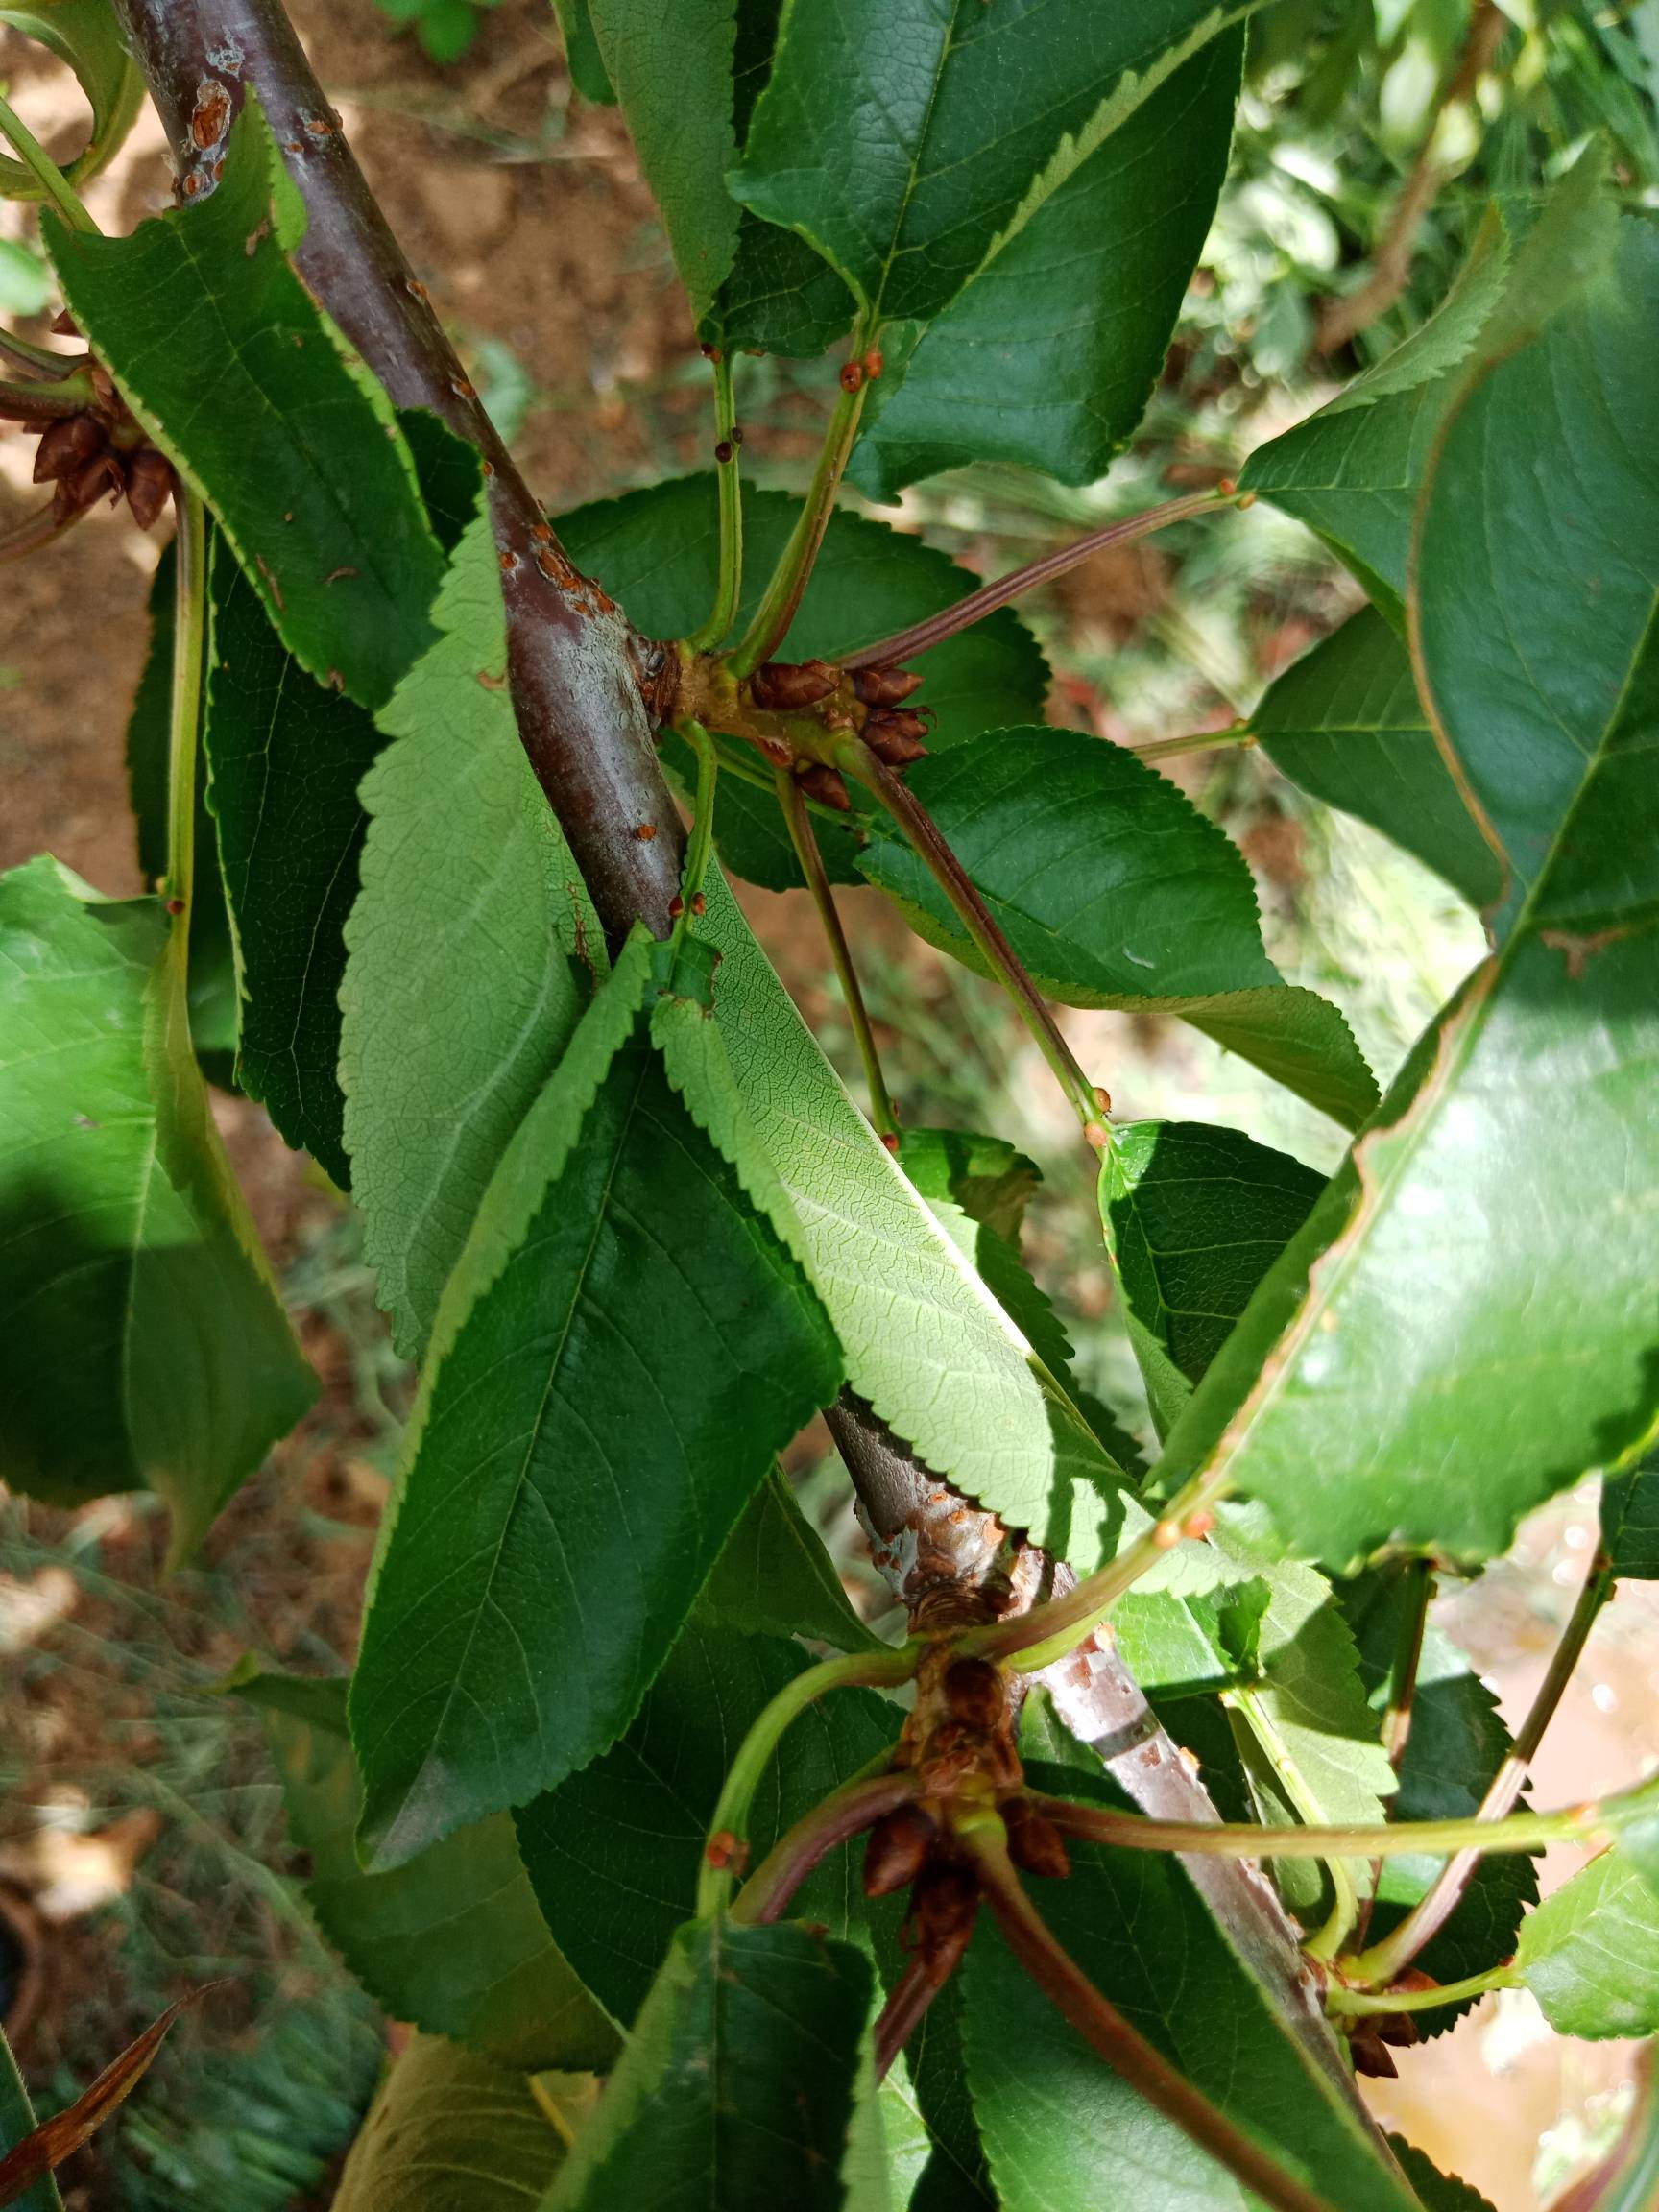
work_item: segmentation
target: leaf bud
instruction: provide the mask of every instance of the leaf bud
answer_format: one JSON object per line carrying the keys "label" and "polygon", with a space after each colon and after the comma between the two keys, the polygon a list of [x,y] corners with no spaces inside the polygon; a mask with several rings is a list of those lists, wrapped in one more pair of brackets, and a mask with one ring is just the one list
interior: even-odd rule
{"label": "leaf bud", "polygon": [[155,448],[143,446],[132,457],[128,467],[127,493],[133,518],[141,529],[150,530],[160,515],[173,488],[173,470],[166,457]]}
{"label": "leaf bud", "polygon": [[865,705],[876,708],[899,707],[920,688],[925,679],[920,672],[891,667],[873,668],[854,670],[852,680],[855,695]]}
{"label": "leaf bud", "polygon": [[807,708],[835,692],[839,683],[838,672],[821,660],[809,660],[801,663],[767,662],[755,669],[750,681],[753,698],[757,707],[774,711],[790,711]]}
{"label": "leaf bud", "polygon": [[927,748],[919,741],[926,726],[917,715],[901,712],[875,711],[867,718],[862,733],[865,741],[888,768],[900,768],[926,756]]}
{"label": "leaf bud", "polygon": [[814,761],[799,772],[798,780],[803,790],[821,804],[839,811],[851,811],[851,802],[845,782],[837,770]]}
{"label": "leaf bud", "polygon": [[1060,1832],[1049,1817],[1040,1812],[1024,1796],[1014,1796],[1001,1801],[998,1808],[1006,1829],[1008,1853],[1014,1863],[1027,1873],[1044,1878],[1064,1878],[1070,1872],[1069,1857]]}
{"label": "leaf bud", "polygon": [[88,414],[80,414],[53,421],[41,435],[33,469],[33,480],[36,484],[58,481],[74,473],[103,450],[107,440],[104,426]]}
{"label": "leaf bud", "polygon": [[871,1827],[864,1858],[862,1878],[865,1893],[872,1898],[888,1895],[910,1887],[922,1872],[938,1835],[937,1821],[918,1804],[903,1804],[885,1815]]}

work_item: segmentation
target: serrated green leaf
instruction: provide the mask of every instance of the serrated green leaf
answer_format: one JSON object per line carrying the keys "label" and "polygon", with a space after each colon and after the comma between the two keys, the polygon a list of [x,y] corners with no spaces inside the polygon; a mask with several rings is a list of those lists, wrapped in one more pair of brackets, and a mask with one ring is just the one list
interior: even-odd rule
{"label": "serrated green leaf", "polygon": [[929,1203],[949,1202],[1011,1244],[1017,1246],[1025,1208],[1042,1178],[1036,1165],[1005,1140],[971,1132],[907,1126],[901,1133],[899,1159],[907,1176]]}
{"label": "serrated green leaf", "polygon": [[356,788],[382,742],[371,716],[351,699],[314,683],[286,649],[224,540],[217,537],[210,572],[211,634],[204,731],[208,788],[235,935],[242,1013],[237,1079],[248,1094],[263,1103],[287,1142],[313,1155],[342,1189],[349,1182],[349,1166],[341,1140],[342,1100],[336,1072],[341,1032],[339,991],[345,965],[343,932],[355,892],[365,825]]}
{"label": "serrated green leaf", "polygon": [[589,980],[570,964],[578,950],[602,962],[605,946],[569,851],[524,756],[506,686],[506,624],[489,522],[482,516],[468,527],[432,614],[442,636],[410,671],[378,719],[389,744],[361,785],[369,825],[358,893],[343,935],[349,958],[339,994],[344,1137],[367,1247],[399,1351],[418,1355],[429,1333],[445,1285],[510,1137],[556,1066],[580,1016]]}
{"label": "serrated green leaf", "polygon": [[1604,193],[1599,154],[1592,147],[1539,212],[1530,204],[1504,201],[1490,208],[1456,284],[1442,307],[1404,344],[1317,414],[1251,455],[1238,482],[1311,526],[1357,574],[1379,609],[1402,632],[1415,511],[1443,426],[1471,378],[1525,346],[1579,294],[1612,243],[1613,209]]}
{"label": "serrated green leaf", "polygon": [[[685,637],[705,618],[714,591],[719,547],[714,478],[698,475],[576,510],[558,524],[569,555],[629,611],[631,619],[651,637]],[[934,547],[843,509],[832,514],[818,561],[787,639],[788,657],[830,659],[952,604],[978,582]],[[944,750],[1004,720],[1041,714],[1049,678],[1042,654],[1019,619],[1004,611],[929,651],[922,664],[926,683],[918,699],[936,713],[929,745]],[[716,834],[727,865],[748,878],[778,890],[803,881],[772,789],[755,790],[729,774],[721,781],[716,806]],[[756,609],[766,578],[781,555],[799,510],[790,497],[744,489],[745,590],[736,622],[739,630]],[[820,821],[819,839],[831,881],[857,882],[854,829]],[[681,740],[663,741],[662,756],[689,788],[694,780],[691,756]]]}
{"label": "serrated green leaf", "polygon": [[890,499],[919,478],[981,460],[1027,465],[1073,485],[1099,479],[1138,423],[1156,384],[1188,282],[1205,240],[1225,169],[1238,87],[1242,34],[1231,31],[1214,39],[1157,89],[1078,165],[1051,164],[1008,229],[993,240],[977,269],[902,361],[889,349],[887,370],[873,390],[849,474],[870,496]]}
{"label": "serrated green leaf", "polygon": [[[1174,1858],[1072,1842],[1070,1879],[1033,1886],[1032,1900],[1072,1959],[1125,2018],[1238,2127],[1322,2198],[1348,2212],[1411,2212],[1412,2196],[1326,2074],[1280,2023]],[[1100,2175],[1124,2167],[1135,2204],[1184,2212],[1242,2205],[1245,2196],[1122,2083],[1058,2016],[988,1924],[977,1932],[964,1966],[968,2077],[998,2188],[1009,2212],[1091,2212],[1100,2201]],[[1070,1769],[1035,1766],[1030,1771],[1038,1789],[1118,1807],[1126,1802],[1109,1783]]]}
{"label": "serrated green leaf", "polygon": [[792,1923],[748,1929],[714,1920],[681,1929],[603,2098],[544,2201],[544,2212],[609,2212],[615,2206],[659,2212],[694,2203],[714,2212],[759,2212],[760,2206],[788,2205],[792,2212],[836,2212],[873,1974],[861,1952]]}
{"label": "serrated green leaf", "polygon": [[1398,2134],[1390,2133],[1386,2138],[1425,2212],[1496,2212],[1489,2202],[1478,2190],[1458,2177],[1442,2174],[1424,2152]]}
{"label": "serrated green leaf", "polygon": [[713,1568],[699,1601],[700,1614],[710,1621],[757,1634],[805,1637],[847,1651],[873,1647],[877,1641],[853,1608],[827,1547],[806,1519],[782,1470],[774,1468],[740,1518]]}
{"label": "serrated green leaf", "polygon": [[756,944],[722,879],[710,873],[704,930],[724,955],[716,979],[716,1015],[738,1091],[801,1224],[801,1256],[840,1340],[851,1385],[935,1472],[1085,1571],[1115,1551],[1142,1512],[1079,1411],[919,1196],[846,1093]]}
{"label": "serrated green leaf", "polygon": [[600,2068],[610,2065],[618,2047],[616,2033],[561,1955],[542,1919],[506,1814],[457,1833],[391,1873],[366,1874],[358,1867],[353,1841],[362,1793],[347,1728],[347,1678],[293,1678],[246,1670],[228,1686],[258,1708],[282,1786],[290,1840],[310,1857],[303,1893],[318,1923],[352,1972],[390,2017],[465,2043],[498,2065],[518,2070]]}
{"label": "serrated green leaf", "polygon": [[785,12],[771,75],[757,106],[733,190],[755,212],[805,237],[839,270],[872,317],[924,319],[938,313],[957,294],[1002,234],[1022,228],[1178,67],[1244,10],[1197,0],[1156,0],[1129,15],[1076,0],[1043,8],[987,7],[975,0],[799,0]]}
{"label": "serrated green leaf", "polygon": [[369,2111],[342,2175],[331,2212],[520,2212],[537,2203],[564,2158],[566,2141],[554,2126],[524,2075],[508,2070],[439,2035],[415,2034],[393,2065]]}
{"label": "serrated green leaf", "polygon": [[1368,823],[1441,876],[1479,910],[1495,903],[1502,887],[1502,869],[1457,787],[1419,699],[1407,649],[1381,613],[1365,608],[1287,670],[1270,687],[1250,721],[1267,757],[1304,791]]}
{"label": "serrated green leaf", "polygon": [[1659,2033],[1659,1898],[1626,1852],[1616,1843],[1544,1900],[1524,1923],[1515,1958],[1516,1975],[1536,1999],[1548,2021],[1560,2033],[1594,2040]]}
{"label": "serrated green leaf", "polygon": [[[1653,986],[1659,902],[1659,647],[1654,619],[1659,527],[1650,459],[1659,443],[1659,396],[1647,373],[1659,332],[1659,234],[1624,220],[1615,278],[1587,279],[1533,345],[1486,368],[1445,429],[1419,522],[1417,634],[1426,693],[1467,786],[1480,792],[1514,883],[1502,947],[1474,973],[1419,1044],[1364,1137],[1222,1351],[1169,1441],[1163,1473],[1172,1480],[1223,1463],[1236,1489],[1266,1503],[1287,1542],[1344,1570],[1384,1543],[1475,1560],[1505,1550],[1521,1515],[1593,1466],[1616,1466],[1648,1440],[1659,1413],[1659,1338],[1649,1226],[1659,1174],[1659,998]],[[1517,566],[1507,536],[1551,511],[1572,543]],[[1585,644],[1580,577],[1602,573],[1608,619]],[[1549,705],[1581,680],[1582,697],[1565,730]],[[1454,592],[1455,613],[1429,605],[1429,581]],[[1572,1131],[1573,1174],[1557,1172],[1562,1131]]]}
{"label": "serrated green leaf", "polygon": [[693,318],[701,325],[735,259],[739,211],[724,180],[736,156],[737,138],[733,108],[736,17],[735,0],[679,0],[670,17],[654,0],[585,0],[606,75],[623,111],[642,171],[659,205],[679,274],[690,298]]}
{"label": "serrated green leaf", "polygon": [[[158,884],[166,869],[175,573],[175,548],[169,543],[158,562],[149,596],[150,643],[127,729],[126,748],[129,798],[136,822],[139,870],[148,884]],[[191,1037],[196,1050],[214,1078],[228,1080],[237,1045],[238,1000],[233,951],[215,824],[205,803],[206,759],[199,756],[187,984]]]}
{"label": "serrated green leaf", "polygon": [[841,1374],[830,1328],[793,1259],[666,1083],[659,1059],[635,1033],[650,942],[637,934],[505,1152],[440,1306],[399,1484],[375,1571],[351,1704],[352,1731],[365,1782],[364,1838],[378,1865],[395,1864],[467,1822],[553,1787],[613,1742],[630,1721],[727,1536],[782,1444],[833,1394]]}
{"label": "serrated green leaf", "polygon": [[[633,2023],[678,1929],[694,1908],[703,1847],[734,1751],[769,1699],[810,1662],[799,1646],[721,1624],[701,1602],[623,1738],[589,1766],[515,1814],[521,1855],[547,1924],[565,1955],[617,2020]],[[839,1691],[794,1720],[759,1786],[747,1826],[755,1865],[789,1825],[896,1742],[903,1716],[873,1692]],[[855,1846],[836,1853],[804,1887],[791,1911],[842,1936],[862,1924],[864,1908]]]}
{"label": "serrated green leaf", "polygon": [[107,901],[48,856],[0,878],[0,1476],[15,1488],[62,1505],[149,1482],[170,1504],[175,1558],[188,1554],[238,1483],[302,1414],[315,1393],[219,1140],[189,1038],[182,952],[158,900]]}
{"label": "serrated green leaf", "polygon": [[1262,1280],[1310,1210],[1326,1180],[1292,1158],[1230,1130],[1198,1124],[1150,1121],[1117,1125],[1101,1162],[1098,1203],[1130,1333],[1160,1434],[1166,1432]]}
{"label": "serrated green leaf", "polygon": [[[1352,1128],[1376,1102],[1376,1086],[1341,1015],[1314,993],[1286,985],[1262,949],[1254,888],[1242,854],[1171,783],[1123,749],[1075,732],[1033,728],[993,732],[915,764],[906,780],[949,841],[1041,990],[1067,1004],[1175,1013]],[[895,897],[922,934],[972,966],[982,965],[927,868],[891,823],[878,821],[858,864],[866,876]]]}
{"label": "serrated green leaf", "polygon": [[1659,1455],[1650,1455],[1626,1476],[1604,1479],[1600,1508],[1601,1538],[1614,1576],[1647,1580],[1659,1579]]}
{"label": "serrated green leaf", "polygon": [[418,493],[412,461],[388,400],[344,345],[286,259],[297,200],[254,96],[234,122],[219,185],[206,199],[146,222],[125,239],[71,232],[50,210],[41,218],[44,235],[70,309],[152,439],[211,506],[269,618],[307,673],[370,707],[378,706],[429,637],[425,613],[442,578],[442,558]]}

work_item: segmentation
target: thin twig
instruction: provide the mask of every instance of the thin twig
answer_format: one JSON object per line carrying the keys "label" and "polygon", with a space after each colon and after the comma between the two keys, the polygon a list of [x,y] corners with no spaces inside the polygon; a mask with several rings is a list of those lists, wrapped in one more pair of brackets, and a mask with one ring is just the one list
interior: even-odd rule
{"label": "thin twig", "polygon": [[872,1123],[884,1140],[898,1141],[899,1123],[885,1080],[861,988],[834,902],[800,781],[781,766],[774,771],[775,785],[789,835],[827,938],[861,1061],[869,1094]]}
{"label": "thin twig", "polygon": [[715,451],[719,530],[717,577],[714,602],[707,621],[685,641],[693,652],[711,651],[722,642],[735,618],[741,590],[742,560],[742,516],[740,468],[740,438],[735,419],[732,362],[729,352],[716,353],[713,363],[716,436]]}
{"label": "thin twig", "polygon": [[[1606,1551],[1599,1550],[1540,1688],[1511,1747],[1481,1802],[1476,1823],[1505,1821],[1522,1791],[1529,1767],[1575,1668],[1596,1621],[1614,1589],[1614,1579]],[[1355,1977],[1384,1984],[1397,1979],[1447,1922],[1464,1894],[1482,1852],[1478,1844],[1463,1848],[1444,1866],[1430,1890],[1391,1933],[1354,1960]]]}
{"label": "thin twig", "polygon": [[1213,490],[1188,495],[1104,527],[991,582],[937,613],[899,633],[845,656],[840,665],[850,671],[875,666],[897,666],[980,620],[1019,595],[1071,569],[1098,550],[1137,540],[1198,514],[1219,509],[1243,496],[1233,491]]}

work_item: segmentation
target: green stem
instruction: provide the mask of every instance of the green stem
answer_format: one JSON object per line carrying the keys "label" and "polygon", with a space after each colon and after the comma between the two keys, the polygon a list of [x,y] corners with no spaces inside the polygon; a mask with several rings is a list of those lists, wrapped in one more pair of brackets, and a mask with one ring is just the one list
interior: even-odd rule
{"label": "green stem", "polygon": [[1457,1855],[1445,1865],[1429,1891],[1392,1932],[1353,1961],[1354,1978],[1384,1984],[1398,1979],[1450,1918],[1472,1878],[1481,1851],[1479,1837],[1481,1823],[1501,1821],[1512,1829],[1514,1822],[1504,1818],[1520,1795],[1528,1769],[1570,1680],[1599,1612],[1613,1593],[1614,1579],[1605,1551],[1598,1551],[1537,1695],[1472,1824],[1476,1839],[1457,1845]]}
{"label": "green stem", "polygon": [[861,1061],[869,1093],[872,1121],[880,1136],[898,1141],[899,1123],[884,1078],[864,998],[799,781],[784,768],[774,770],[776,790],[797,858],[812,897],[828,941]]}
{"label": "green stem", "polygon": [[740,445],[736,433],[732,362],[729,352],[721,351],[713,361],[719,530],[718,572],[713,605],[706,622],[685,641],[695,652],[713,651],[723,641],[735,619],[741,588],[742,559],[742,517],[740,473]]}
{"label": "green stem", "polygon": [[1255,731],[1247,724],[1239,723],[1219,731],[1192,733],[1127,747],[1139,759],[1151,763],[1202,752],[1232,748],[1254,747],[1259,741]]}
{"label": "green stem", "polygon": [[1229,1488],[1226,1473],[1213,1471],[1194,1479],[1168,1503],[1162,1518],[1100,1570],[1078,1583],[1068,1595],[1018,1617],[971,1631],[956,1641],[963,1652],[1003,1660],[1019,1655],[1022,1672],[1034,1673],[1067,1656],[1103,1623],[1115,1602],[1182,1540],[1185,1526],[1193,1515],[1206,1513]]}
{"label": "green stem", "polygon": [[5,100],[0,98],[0,134],[4,134],[47,199],[71,228],[84,234],[98,235],[98,227],[61,169],[50,157]]}
{"label": "green stem", "polygon": [[180,487],[177,498],[179,524],[176,545],[174,642],[170,710],[167,865],[160,889],[173,912],[174,937],[187,943],[194,867],[197,763],[205,659],[205,510],[198,495]]}
{"label": "green stem", "polygon": [[[1118,1847],[1191,1855],[1267,1859],[1382,1858],[1406,1855],[1448,1855],[1469,1846],[1480,1853],[1527,1853],[1558,1843],[1610,1839],[1628,1821],[1652,1816],[1657,1805],[1654,1784],[1649,1783],[1607,1799],[1551,1813],[1522,1813],[1495,1822],[1479,1817],[1365,1826],[1308,1826],[1270,1828],[1254,1823],[1214,1823],[1172,1821],[1118,1813],[1066,1799],[1035,1797],[1031,1801],[1066,1833]],[[1367,1970],[1362,1978],[1379,1982],[1382,1977]],[[1348,1967],[1357,1972],[1366,1961],[1353,1960]]]}
{"label": "green stem", "polygon": [[[869,386],[862,376],[854,390],[840,389],[800,517],[747,631],[730,658],[731,672],[740,680],[772,657],[789,630],[813,567],[857,429]],[[874,334],[861,325],[853,338],[853,358],[856,360],[874,341]]]}
{"label": "green stem", "polygon": [[[1258,1693],[1245,1687],[1224,1695],[1223,1702],[1237,1712],[1250,1731],[1300,1821],[1306,1825],[1316,1820],[1319,1807]],[[1310,1956],[1320,1960],[1334,1959],[1358,1922],[1360,1902],[1345,1861],[1333,1856],[1324,1862],[1334,1899],[1328,1919],[1304,1946]]]}
{"label": "green stem", "polygon": [[1522,1985],[1520,1976],[1509,1966],[1503,1966],[1428,1989],[1369,1994],[1350,1989],[1334,1980],[1328,1983],[1323,1996],[1327,2013],[1359,2017],[1414,2012],[1479,1997],[1493,1991]]}
{"label": "green stem", "polygon": [[849,742],[838,751],[835,764],[869,790],[895,819],[942,889],[994,978],[1003,985],[1086,1131],[1100,1131],[1104,1107],[1015,950],[930,815],[904,784],[860,741]]}
{"label": "green stem", "polygon": [[683,867],[681,887],[682,910],[676,922],[672,940],[677,943],[685,935],[692,918],[693,902],[701,892],[713,846],[714,805],[720,762],[715,746],[705,727],[692,719],[676,724],[676,732],[693,748],[697,760],[694,815]]}
{"label": "green stem", "polygon": [[1030,1901],[1010,1862],[1002,1839],[987,1825],[964,1828],[963,1837],[976,1863],[987,1900],[1012,1954],[1063,2016],[1121,2079],[1276,2212],[1332,2212],[1328,2204],[1286,2172],[1175,2069],[1105,1998],[1057,1941]]}
{"label": "green stem", "polygon": [[9,358],[18,366],[38,368],[55,379],[61,377],[74,369],[85,357],[68,355],[26,340],[12,330],[0,330],[0,355]]}
{"label": "green stem", "polygon": [[775,1695],[755,1721],[733,1761],[714,1814],[699,1877],[697,1913],[702,1918],[724,1910],[727,1905],[755,1791],[788,1724],[827,1691],[845,1686],[896,1686],[912,1679],[926,1645],[914,1640],[900,1647],[835,1658],[806,1669]]}
{"label": "green stem", "polygon": [[0,417],[18,419],[60,418],[82,413],[95,404],[97,396],[88,373],[83,371],[57,379],[22,380],[0,379]]}

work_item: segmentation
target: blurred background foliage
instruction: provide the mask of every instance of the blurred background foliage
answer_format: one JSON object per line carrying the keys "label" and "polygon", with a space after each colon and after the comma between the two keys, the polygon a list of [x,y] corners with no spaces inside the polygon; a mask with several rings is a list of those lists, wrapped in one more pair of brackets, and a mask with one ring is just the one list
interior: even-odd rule
{"label": "blurred background foliage", "polygon": [[[315,1672],[343,1664],[411,1388],[376,1312],[350,1210],[278,1144],[247,1101],[224,1097],[220,1113],[325,1388],[321,1405],[225,1516],[201,1565],[164,1582],[158,1517],[145,1498],[112,1500],[72,1517],[0,1505],[0,1986],[40,2103],[56,2109],[188,1982],[227,1980],[178,2030],[121,2120],[63,2176],[69,2212],[294,2212],[321,2206],[379,2072],[389,2032],[309,1922],[257,1720],[213,1686],[249,1648]],[[991,575],[1116,516],[1236,470],[1245,452],[1395,345],[1443,298],[1489,194],[1529,191],[1602,132],[1630,202],[1659,207],[1659,0],[1277,0],[1254,18],[1230,176],[1166,373],[1137,441],[1099,485],[1071,492],[1012,469],[977,468],[930,481],[881,513]],[[708,378],[616,117],[572,98],[547,0],[295,0],[293,14],[496,421],[556,509],[706,463]],[[1224,514],[1089,565],[1025,610],[1051,661],[1053,717],[1119,742],[1221,730],[1248,713],[1267,682],[1358,601],[1307,532],[1261,508]],[[1237,838],[1256,870],[1270,951],[1288,974],[1335,998],[1384,1076],[1482,946],[1479,925],[1438,882],[1370,831],[1302,798],[1248,748],[1188,754],[1166,767]],[[872,892],[847,901],[890,1079],[910,1121],[996,1129],[1045,1166],[1027,1254],[1078,1347],[1080,1377],[1144,1438],[1148,1423],[1100,1257],[1085,1166],[1019,1027],[995,991],[910,941]],[[17,791],[3,859],[46,846],[120,892],[119,731],[141,646],[139,577],[129,650],[107,650],[105,675],[51,658],[88,602],[109,609],[155,551],[115,520],[87,525],[0,637],[0,767]],[[1543,2203],[1613,2139],[1630,2097],[1617,2048],[1553,2047],[1507,1999],[1462,2023],[1415,2081],[1408,2053],[1390,2114],[1452,2168],[1507,2155],[1505,2212]],[[1334,1128],[1173,1022],[1071,1016],[1083,1061],[1107,1072],[1122,1112],[1234,1122],[1324,1168],[1341,1150]],[[1572,1599],[1594,1513],[1593,1486],[1536,1521],[1509,1561],[1446,1601],[1444,1623],[1506,1695],[1525,1698]],[[1659,1710],[1659,1619],[1636,1603],[1605,1615],[1578,1705],[1562,1718],[1558,1800],[1622,1778]],[[760,482],[800,485],[833,387],[832,363],[740,362],[746,464]],[[820,939],[791,901],[757,896],[756,923],[845,1073],[856,1064]],[[870,1615],[885,1604],[822,1434],[807,1435],[790,1471]],[[0,208],[0,315],[26,325],[54,302],[26,218]],[[112,228],[165,202],[160,132],[146,123],[94,202]],[[1541,2143],[1479,2141],[1481,2075],[1527,2067]],[[76,102],[16,37],[0,37],[0,77],[73,147]]]}

